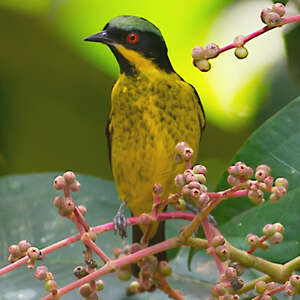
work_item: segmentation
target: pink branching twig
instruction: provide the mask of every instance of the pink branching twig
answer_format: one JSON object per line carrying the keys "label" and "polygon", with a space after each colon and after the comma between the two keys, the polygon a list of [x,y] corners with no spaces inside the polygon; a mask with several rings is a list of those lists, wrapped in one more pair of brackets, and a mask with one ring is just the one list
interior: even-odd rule
{"label": "pink branching twig", "polygon": [[214,248],[212,243],[213,237],[208,219],[207,217],[202,219],[202,226],[210,248],[210,250],[216,263],[220,275],[224,274],[224,269],[219,257],[218,256],[216,253],[215,248]]}
{"label": "pink branching twig", "polygon": [[[278,26],[276,27],[270,27],[266,26],[244,37],[244,44],[245,44],[249,41],[273,29],[278,28]],[[300,15],[295,15],[297,16],[286,17],[288,18],[283,18],[282,21],[281,26],[282,26],[289,23],[298,22],[300,21]],[[221,48],[220,49],[218,53],[218,55],[228,50],[238,47],[239,46],[235,43],[232,43],[228,45]]]}
{"label": "pink branching twig", "polygon": [[[59,295],[62,296],[67,293],[77,288],[86,283],[96,279],[105,274],[108,274],[121,267],[135,262],[143,258],[156,253],[177,247],[179,242],[178,243],[178,238],[172,238],[170,239],[155,245],[146,248],[136,252],[128,256],[123,257],[110,261],[105,265],[101,268],[78,280],[60,289],[59,290]],[[41,300],[52,300],[52,294],[42,298]]]}

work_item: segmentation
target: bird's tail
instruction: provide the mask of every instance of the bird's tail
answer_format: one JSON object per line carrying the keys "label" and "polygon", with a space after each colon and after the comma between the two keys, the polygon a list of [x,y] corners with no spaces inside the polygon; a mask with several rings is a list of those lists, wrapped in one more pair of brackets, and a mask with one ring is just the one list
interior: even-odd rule
{"label": "bird's tail", "polygon": [[[149,246],[156,244],[165,240],[165,222],[163,221],[159,223],[157,230],[154,236],[150,239],[149,244]],[[132,230],[133,236],[132,234],[133,239],[133,243],[140,243],[140,241],[143,235],[142,231],[138,225],[134,225]],[[155,255],[158,259],[158,261],[167,261],[167,255],[166,251],[165,251],[155,254]],[[136,264],[132,264],[132,272],[135,277],[138,277],[139,269],[139,268]]]}

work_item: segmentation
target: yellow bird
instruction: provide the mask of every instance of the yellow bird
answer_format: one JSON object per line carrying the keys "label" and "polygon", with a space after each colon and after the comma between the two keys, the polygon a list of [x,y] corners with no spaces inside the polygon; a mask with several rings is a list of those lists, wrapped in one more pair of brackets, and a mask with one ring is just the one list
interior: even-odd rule
{"label": "yellow bird", "polygon": [[[153,203],[152,193],[154,184],[159,183],[163,186],[162,199],[166,198],[170,192],[176,192],[174,177],[185,169],[184,163],[179,164],[174,161],[176,143],[184,141],[194,150],[194,157],[197,157],[199,141],[205,125],[205,115],[198,95],[194,87],[187,83],[174,71],[167,54],[167,48],[160,30],[144,18],[123,15],[114,18],[106,24],[101,32],[86,38],[85,41],[100,42],[108,45],[118,61],[120,69],[120,75],[112,90],[111,101],[111,107],[107,131],[110,148],[110,158],[113,176],[120,199],[125,202],[134,216],[151,212]],[[154,226],[151,232],[150,246],[165,239],[164,225],[162,221],[159,226]],[[146,229],[146,226],[133,226],[133,242],[139,242]],[[166,254],[161,252],[158,256],[158,260],[166,260]]]}

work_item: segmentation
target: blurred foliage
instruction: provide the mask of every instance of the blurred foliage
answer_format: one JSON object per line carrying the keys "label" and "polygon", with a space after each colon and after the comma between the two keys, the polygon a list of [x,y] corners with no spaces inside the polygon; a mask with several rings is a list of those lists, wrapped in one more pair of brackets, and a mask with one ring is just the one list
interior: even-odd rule
{"label": "blurred foliage", "polygon": [[[0,4],[0,24],[3,29],[0,57],[0,174],[7,174],[63,170],[70,169],[87,174],[111,178],[104,131],[109,108],[110,91],[118,72],[118,66],[109,49],[102,45],[81,42],[84,37],[100,30],[112,17],[122,14],[134,14],[148,18],[161,29],[167,43],[171,60],[175,68],[181,76],[197,87],[207,115],[207,128],[201,142],[199,159],[211,169],[207,179],[212,189],[222,171],[235,152],[255,127],[298,94],[299,90],[289,78],[288,70],[277,66],[285,64],[280,28],[275,30],[249,44],[250,57],[242,61],[237,60],[232,53],[227,53],[212,61],[213,67],[209,73],[201,73],[191,65],[191,50],[195,45],[216,42],[222,46],[231,42],[236,34],[247,34],[261,27],[259,16],[260,9],[272,3],[261,1],[171,1],[159,1],[143,2],[132,0],[128,1],[68,0],[3,0]],[[292,49],[297,49],[298,40],[294,38]],[[262,103],[265,109],[258,113]]]}
{"label": "blurred foliage", "polygon": [[286,47],[288,54],[288,58],[289,68],[293,76],[294,81],[296,86],[300,89],[300,67],[299,69],[300,63],[299,47],[300,29],[300,25],[298,22],[298,24],[289,30],[285,35],[285,41]]}

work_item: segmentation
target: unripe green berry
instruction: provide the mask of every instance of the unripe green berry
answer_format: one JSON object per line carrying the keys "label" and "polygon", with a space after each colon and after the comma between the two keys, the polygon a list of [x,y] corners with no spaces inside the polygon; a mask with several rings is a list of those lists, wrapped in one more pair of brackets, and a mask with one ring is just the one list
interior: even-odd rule
{"label": "unripe green berry", "polygon": [[274,3],[272,6],[272,8],[273,12],[277,13],[280,17],[284,16],[286,12],[285,6],[281,3]]}
{"label": "unripe green berry", "polygon": [[95,242],[97,238],[97,235],[95,231],[91,231],[91,229],[88,233],[89,236],[92,241]]}
{"label": "unripe green berry", "polygon": [[272,236],[275,232],[275,228],[274,228],[273,224],[267,224],[263,227],[263,231],[264,235],[268,236]]}
{"label": "unripe green berry", "polygon": [[218,46],[219,45],[213,44],[215,43],[211,43],[207,45],[205,49],[205,57],[209,59],[210,58],[214,58],[219,54],[219,50],[220,50]]}
{"label": "unripe green berry", "polygon": [[213,237],[212,243],[213,247],[217,248],[215,247],[217,247],[225,244],[225,240],[223,236],[221,235],[217,235]]}
{"label": "unripe green berry", "polygon": [[164,276],[168,276],[171,275],[172,271],[172,270],[169,264],[165,261],[160,261],[158,267],[158,272]]}
{"label": "unripe green berry", "polygon": [[118,270],[117,275],[119,279],[123,281],[127,281],[130,280],[131,276],[132,275],[130,271],[126,270],[120,270],[122,269]]}
{"label": "unripe green berry", "polygon": [[278,13],[273,12],[269,12],[271,13],[266,14],[265,19],[266,25],[271,28],[274,27],[280,26],[282,21],[282,20]]}
{"label": "unripe green berry", "polygon": [[265,281],[259,280],[261,281],[256,282],[255,287],[255,291],[259,294],[263,294],[265,292],[267,285]]}
{"label": "unripe green berry", "polygon": [[277,194],[273,193],[269,196],[271,197],[269,198],[272,203],[275,203],[279,201],[279,198]]}
{"label": "unripe green berry", "polygon": [[81,296],[85,297],[89,297],[93,292],[93,291],[89,283],[87,283],[83,284],[80,288],[79,291],[81,295]]}
{"label": "unripe green berry", "polygon": [[204,59],[200,59],[202,60],[199,60],[195,62],[196,66],[200,71],[205,72],[209,71],[211,68],[211,66],[209,62],[207,61],[209,60]]}
{"label": "unripe green berry", "polygon": [[57,290],[57,284],[55,280],[47,280],[45,283],[45,289],[49,292],[53,292]]}
{"label": "unripe green berry", "polygon": [[234,53],[237,58],[239,59],[243,59],[247,57],[248,55],[248,51],[245,47],[241,46],[243,47],[238,47],[236,48]]}
{"label": "unripe green berry", "polygon": [[201,46],[197,46],[193,48],[192,51],[192,55],[193,59],[198,60],[200,60],[204,58],[205,51]]}
{"label": "unripe green berry", "polygon": [[295,274],[291,276],[290,276],[289,280],[292,286],[294,286],[299,292],[300,290],[300,275]]}
{"label": "unripe green berry", "polygon": [[185,210],[186,206],[186,203],[184,199],[180,198],[178,200],[178,204],[176,205],[176,209],[181,210],[181,211]]}
{"label": "unripe green berry", "polygon": [[279,232],[276,232],[269,238],[269,242],[272,244],[277,244],[281,243],[283,239],[283,235]]}
{"label": "unripe green berry", "polygon": [[283,186],[286,190],[288,187],[288,180],[284,178],[277,178],[275,181],[275,186],[280,187],[278,186]]}
{"label": "unripe green berry", "polygon": [[96,284],[97,291],[102,291],[104,288],[104,282],[102,280],[98,280],[97,279]]}
{"label": "unripe green berry", "polygon": [[134,281],[130,283],[129,288],[129,292],[133,294],[137,293],[140,287],[140,283],[138,281]]}

